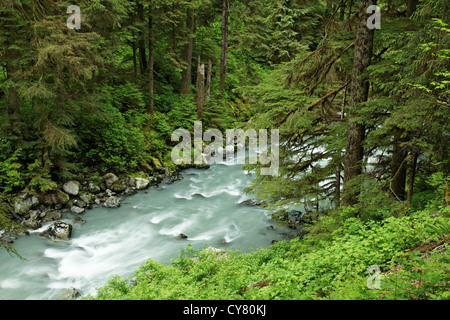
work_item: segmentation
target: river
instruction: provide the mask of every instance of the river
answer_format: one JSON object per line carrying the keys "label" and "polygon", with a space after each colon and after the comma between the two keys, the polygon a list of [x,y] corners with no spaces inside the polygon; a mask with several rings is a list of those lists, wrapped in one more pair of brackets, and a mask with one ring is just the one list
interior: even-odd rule
{"label": "river", "polygon": [[[63,291],[70,287],[76,288],[84,295],[90,294],[95,296],[96,288],[103,285],[113,276],[132,276],[139,266],[149,258],[162,263],[170,263],[171,259],[177,258],[181,249],[189,243],[195,248],[200,249],[208,246],[245,252],[270,246],[272,240],[282,240],[283,228],[276,227],[272,230],[269,226],[274,224],[269,220],[270,212],[262,208],[240,205],[240,202],[249,198],[242,190],[250,184],[251,177],[231,160],[224,164],[215,164],[208,170],[189,169],[182,172],[182,180],[150,188],[125,199],[120,208],[111,209],[100,207],[89,210],[83,218],[87,222],[82,225],[74,223],[72,214],[66,213],[61,220],[73,224],[72,238],[68,241],[53,241],[37,235],[51,224],[45,224],[39,229],[15,241],[15,247],[26,260],[21,260],[8,254],[4,249],[0,250],[0,299],[17,300],[49,300],[58,299]],[[180,233],[187,235],[188,239],[176,239]]]}

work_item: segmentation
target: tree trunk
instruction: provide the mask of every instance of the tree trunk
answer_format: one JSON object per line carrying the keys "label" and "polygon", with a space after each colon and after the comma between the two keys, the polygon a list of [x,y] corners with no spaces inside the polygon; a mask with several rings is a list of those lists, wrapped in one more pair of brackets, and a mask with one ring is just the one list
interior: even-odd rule
{"label": "tree trunk", "polygon": [[345,17],[346,3],[346,1],[342,0],[340,4],[339,13],[340,11],[339,21],[344,21]]}
{"label": "tree trunk", "polygon": [[349,121],[348,124],[347,143],[344,166],[344,185],[342,206],[349,206],[356,203],[359,192],[355,186],[351,186],[351,181],[361,175],[362,171],[362,163],[364,151],[363,148],[363,141],[365,137],[365,125],[351,121],[356,115],[355,110],[360,103],[367,101],[369,90],[369,82],[362,77],[368,66],[370,66],[373,48],[373,41],[374,31],[367,28],[367,20],[368,16],[366,12],[367,8],[372,4],[372,0],[360,0],[359,14],[353,65],[352,82],[351,87],[350,104],[351,108],[348,114]]}
{"label": "tree trunk", "polygon": [[223,0],[222,5],[222,35],[221,52],[220,71],[220,75],[219,90],[223,93],[225,89],[225,84],[227,69],[228,42],[228,34],[229,12],[229,0]]}
{"label": "tree trunk", "polygon": [[143,33],[144,25],[144,8],[142,3],[138,0],[137,1],[137,10],[138,8],[137,17],[137,21],[139,25],[138,28],[139,32],[138,33],[138,40],[139,58],[140,70],[141,76],[144,75],[147,69],[146,46],[145,48],[144,31]]}
{"label": "tree trunk", "polygon": [[152,1],[150,0],[149,5],[149,15],[148,19],[149,19],[148,29],[149,35],[148,34],[149,44],[149,110],[148,110],[150,114],[154,115],[154,57],[153,46],[154,48],[153,39],[153,12]]}
{"label": "tree trunk", "polygon": [[208,68],[206,84],[206,93],[205,102],[207,102],[209,100],[211,92],[211,88],[212,70],[212,62],[209,58],[208,64]]}
{"label": "tree trunk", "polygon": [[[16,74],[19,70],[18,61],[16,61],[19,57],[17,50],[9,47],[15,45],[16,35],[16,31],[17,31],[15,26],[9,25],[11,26],[6,27],[9,32],[8,36],[7,41],[8,46],[4,49],[4,55],[6,62],[6,78],[14,84],[8,87],[7,94],[6,113],[13,118],[15,123],[20,123],[20,101],[17,89],[14,85],[15,83],[15,79]],[[6,16],[10,18],[14,17],[14,13],[10,12],[6,12]],[[7,8],[13,5],[11,4],[7,4]]]}
{"label": "tree trunk", "polygon": [[192,59],[194,39],[193,37],[195,30],[195,17],[193,9],[189,8],[187,11],[186,27],[189,33],[189,37],[188,42],[185,46],[184,51],[184,60],[187,66],[183,71],[182,75],[180,94],[189,94],[191,89]]}
{"label": "tree trunk", "polygon": [[341,168],[342,170],[341,163],[340,164],[339,162],[336,168],[335,185],[335,208],[338,209],[341,205],[341,199],[340,201],[341,195]]}
{"label": "tree trunk", "polygon": [[351,17],[352,10],[353,6],[354,0],[350,0],[350,2],[348,8],[347,20],[350,21]]}
{"label": "tree trunk", "polygon": [[419,153],[416,151],[414,152],[413,152],[410,166],[409,179],[408,186],[408,190],[407,199],[409,206],[411,203],[411,202],[414,190],[414,183],[418,158]]}
{"label": "tree trunk", "polygon": [[405,190],[406,182],[406,176],[407,172],[406,159],[407,154],[404,149],[401,145],[403,141],[402,141],[398,135],[395,135],[393,143],[393,151],[391,163],[391,172],[390,191],[392,196],[396,199],[400,201],[404,201],[406,197],[406,188]]}
{"label": "tree trunk", "polygon": [[205,65],[201,63],[200,57],[199,56],[198,61],[197,77],[196,92],[197,114],[199,121],[202,117],[203,110],[205,95],[204,97],[205,91]]}
{"label": "tree trunk", "polygon": [[408,0],[407,7],[407,16],[410,17],[416,10],[418,2],[418,0]]}
{"label": "tree trunk", "polygon": [[132,32],[132,44],[133,58],[134,76],[134,83],[137,84],[137,52],[136,43],[135,39],[134,32]]}

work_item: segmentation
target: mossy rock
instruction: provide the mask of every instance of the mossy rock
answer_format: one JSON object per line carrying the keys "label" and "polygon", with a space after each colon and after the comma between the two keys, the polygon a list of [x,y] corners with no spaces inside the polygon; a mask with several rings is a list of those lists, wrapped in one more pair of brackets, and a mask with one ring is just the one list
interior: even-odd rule
{"label": "mossy rock", "polygon": [[159,159],[158,159],[154,157],[150,157],[151,160],[154,168],[158,169],[162,169],[163,167]]}
{"label": "mossy rock", "polygon": [[126,186],[119,181],[117,182],[116,182],[111,186],[111,190],[115,192],[119,192],[120,193],[125,191],[126,187]]}

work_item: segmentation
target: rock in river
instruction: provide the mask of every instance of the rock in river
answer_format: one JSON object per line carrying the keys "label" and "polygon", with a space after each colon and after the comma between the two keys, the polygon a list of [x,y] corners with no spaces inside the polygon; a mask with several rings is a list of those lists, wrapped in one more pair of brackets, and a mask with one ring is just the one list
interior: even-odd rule
{"label": "rock in river", "polygon": [[63,189],[67,194],[75,196],[78,195],[80,188],[80,183],[76,181],[69,181],[63,185]]}
{"label": "rock in river", "polygon": [[72,206],[71,208],[71,212],[76,215],[81,215],[85,214],[85,209],[77,206]]}
{"label": "rock in river", "polygon": [[120,199],[114,196],[109,196],[103,204],[104,207],[109,208],[117,208],[121,206]]}
{"label": "rock in river", "polygon": [[53,240],[69,240],[71,236],[72,230],[72,225],[65,223],[61,221],[57,221],[51,225],[45,230],[38,235],[49,238]]}

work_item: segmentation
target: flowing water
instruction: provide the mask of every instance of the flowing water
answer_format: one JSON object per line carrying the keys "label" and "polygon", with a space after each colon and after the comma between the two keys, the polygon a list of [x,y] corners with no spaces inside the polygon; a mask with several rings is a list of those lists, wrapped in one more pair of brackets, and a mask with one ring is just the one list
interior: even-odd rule
{"label": "flowing water", "polygon": [[[72,240],[66,241],[54,241],[37,236],[51,223],[44,224],[42,228],[16,240],[15,247],[26,261],[11,256],[4,250],[0,250],[0,299],[18,300],[31,299],[57,299],[66,288],[73,287],[79,290],[83,295],[90,294],[95,295],[96,288],[105,284],[112,276],[132,276],[139,266],[149,258],[165,264],[178,257],[180,250],[189,243],[196,249],[203,249],[205,245],[226,249],[239,249],[243,252],[269,246],[273,240],[280,240],[282,229],[276,227],[272,231],[268,210],[238,204],[249,197],[243,194],[243,189],[250,184],[251,177],[232,161],[224,164],[213,165],[209,170],[188,169],[182,173],[183,179],[170,184],[162,184],[127,198],[119,209],[109,209],[101,207],[89,210],[83,218],[87,224],[79,225],[73,223],[74,216],[68,213],[61,220],[73,224]],[[187,235],[188,239],[176,239],[180,233]]]}

